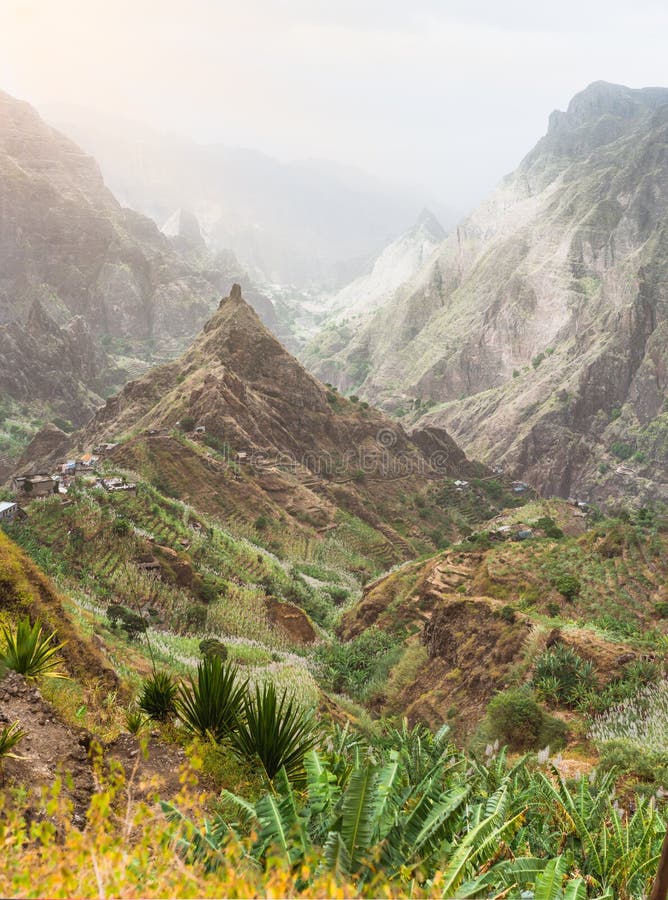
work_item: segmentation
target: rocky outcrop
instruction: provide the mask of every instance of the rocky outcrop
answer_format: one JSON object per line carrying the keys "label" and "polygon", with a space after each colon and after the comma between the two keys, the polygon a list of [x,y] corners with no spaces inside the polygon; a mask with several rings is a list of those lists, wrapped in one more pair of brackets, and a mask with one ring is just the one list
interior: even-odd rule
{"label": "rocky outcrop", "polygon": [[40,402],[76,426],[84,424],[102,403],[101,393],[111,377],[112,368],[105,354],[94,341],[83,316],[74,316],[65,327],[61,327],[48,315],[40,301],[32,303],[26,322],[0,325],[0,394],[24,403]]}

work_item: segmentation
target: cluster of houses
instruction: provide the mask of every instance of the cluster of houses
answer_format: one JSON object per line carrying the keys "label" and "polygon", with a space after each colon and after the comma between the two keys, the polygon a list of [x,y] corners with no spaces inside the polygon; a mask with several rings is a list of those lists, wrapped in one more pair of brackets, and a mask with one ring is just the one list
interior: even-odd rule
{"label": "cluster of houses", "polygon": [[[54,494],[67,494],[70,487],[79,476],[89,476],[89,481],[109,492],[122,491],[136,491],[136,484],[118,476],[108,477],[99,476],[96,469],[102,455],[118,446],[113,443],[104,443],[94,448],[93,453],[85,453],[76,458],[68,459],[57,467],[55,472],[35,472],[15,476],[12,480],[12,489],[17,496],[25,501],[45,497]],[[3,501],[0,505],[0,524],[26,517],[18,502]]]}

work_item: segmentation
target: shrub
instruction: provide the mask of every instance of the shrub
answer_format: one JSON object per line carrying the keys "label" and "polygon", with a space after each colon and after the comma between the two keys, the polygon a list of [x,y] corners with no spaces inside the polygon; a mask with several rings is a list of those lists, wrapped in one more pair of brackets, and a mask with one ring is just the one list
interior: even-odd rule
{"label": "shrub", "polygon": [[534,673],[534,685],[544,684],[546,678],[554,678],[558,685],[556,692],[556,700],[567,705],[575,705],[581,693],[595,687],[595,678],[592,664],[584,660],[571,648],[563,644],[557,644],[554,649],[546,651],[540,655],[536,661]]}
{"label": "shrub", "polygon": [[580,594],[581,586],[579,579],[575,576],[571,574],[563,574],[554,579],[553,584],[557,591],[567,600],[571,602]]}
{"label": "shrub", "polygon": [[198,665],[195,679],[190,675],[188,683],[180,685],[176,702],[176,708],[186,730],[205,738],[210,736],[217,741],[229,736],[237,729],[242,710],[242,702],[247,686],[247,679],[237,685],[238,668],[222,661],[220,656],[206,656]]}
{"label": "shrub", "polygon": [[318,731],[317,723],[313,714],[304,712],[285,691],[279,699],[274,684],[269,682],[260,687],[256,686],[254,699],[246,697],[244,701],[244,715],[233,737],[233,744],[239,753],[249,759],[258,757],[270,782],[283,767],[290,780],[300,781],[302,777],[304,754],[314,746]]}
{"label": "shrub", "polygon": [[627,460],[634,454],[634,448],[630,445],[624,442],[616,441],[611,444],[610,450],[612,454],[621,460]]}
{"label": "shrub", "polygon": [[144,680],[138,703],[139,708],[149,715],[153,720],[164,721],[173,715],[176,709],[175,702],[177,687],[171,675],[163,671],[154,671],[152,675]]}
{"label": "shrub", "polygon": [[137,734],[146,727],[147,721],[144,713],[142,710],[135,707],[130,707],[125,712],[125,721],[128,732],[132,734]]}
{"label": "shrub", "polygon": [[548,602],[546,608],[547,613],[550,617],[555,618],[559,616],[561,611],[559,604],[555,602]]}
{"label": "shrub", "polygon": [[266,515],[262,514],[255,519],[254,526],[256,530],[260,531],[265,529],[269,524],[269,519]]}
{"label": "shrub", "polygon": [[668,618],[668,601],[660,601],[654,604],[654,611],[656,615],[660,618]]}
{"label": "shrub", "polygon": [[642,781],[650,783],[658,782],[664,787],[668,782],[668,761],[665,754],[644,750],[631,741],[623,739],[615,739],[601,745],[599,768],[603,771],[614,771],[620,774],[631,775]]}
{"label": "shrub", "polygon": [[194,417],[190,416],[186,416],[181,418],[180,423],[180,428],[184,431],[189,432],[193,430],[195,426],[195,421]]}
{"label": "shrub", "polygon": [[498,694],[490,701],[487,712],[487,720],[491,737],[507,745],[513,750],[539,749],[548,745],[554,749],[565,742],[567,731],[565,724],[545,713],[537,702],[530,689],[525,686],[520,688],[508,690]]}
{"label": "shrub", "polygon": [[557,540],[564,537],[564,533],[562,529],[558,527],[554,519],[550,517],[541,517],[533,524],[536,529],[542,530],[546,537],[549,537]]}
{"label": "shrub", "polygon": [[199,642],[199,649],[202,656],[206,658],[213,656],[218,657],[221,661],[225,661],[228,656],[228,650],[225,644],[217,638],[206,638]]}
{"label": "shrub", "polygon": [[2,663],[9,668],[29,678],[35,678],[40,676],[55,677],[67,677],[55,669],[59,663],[55,655],[66,643],[54,644],[52,642],[56,634],[55,630],[47,637],[43,636],[42,626],[38,619],[31,627],[29,616],[18,622],[14,632],[3,625],[2,633],[5,643],[5,650],[2,656]]}
{"label": "shrub", "polygon": [[499,616],[505,621],[509,623],[514,623],[516,619],[516,614],[514,608],[510,605],[505,605],[500,611]]}
{"label": "shrub", "polygon": [[325,679],[333,691],[340,693],[347,692],[356,698],[365,695],[376,670],[384,657],[394,648],[395,640],[387,633],[374,627],[364,631],[347,643],[334,643],[330,645],[322,645],[316,652],[324,670]]}
{"label": "shrub", "polygon": [[545,358],[545,353],[541,352],[535,356],[532,360],[532,365],[534,369],[537,369]]}
{"label": "shrub", "polygon": [[144,618],[140,615],[124,607],[121,607],[120,620],[121,627],[126,634],[128,639],[132,640],[147,631],[147,624]]}
{"label": "shrub", "polygon": [[113,521],[112,527],[112,531],[114,535],[119,536],[124,536],[130,533],[131,529],[130,523],[126,519],[118,518]]}

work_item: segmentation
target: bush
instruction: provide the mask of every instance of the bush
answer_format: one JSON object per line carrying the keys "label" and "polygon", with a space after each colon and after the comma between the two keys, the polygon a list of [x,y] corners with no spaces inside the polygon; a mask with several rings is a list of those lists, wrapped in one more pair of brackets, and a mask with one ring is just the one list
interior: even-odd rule
{"label": "bush", "polygon": [[668,601],[660,601],[654,604],[654,611],[657,617],[662,618],[668,618]]}
{"label": "bush", "polygon": [[304,754],[314,746],[318,732],[317,722],[313,714],[304,712],[285,691],[279,699],[272,681],[262,687],[256,686],[254,699],[245,696],[243,708],[244,714],[232,739],[236,750],[247,759],[258,757],[269,781],[273,780],[283,767],[289,779],[296,781],[302,781]]}
{"label": "bush", "polygon": [[557,591],[567,600],[571,602],[578,597],[581,591],[581,584],[578,578],[571,574],[563,574],[554,579],[553,584]]}
{"label": "bush", "polygon": [[135,707],[130,707],[125,712],[125,721],[128,732],[136,735],[145,728],[147,724],[147,720],[143,711]]}
{"label": "bush", "polygon": [[628,460],[634,453],[634,448],[630,445],[624,442],[616,441],[611,444],[610,450],[612,454],[621,460]]}
{"label": "bush", "polygon": [[500,611],[499,616],[505,621],[509,623],[514,623],[516,619],[516,614],[514,608],[510,605],[505,605]]}
{"label": "bush", "polygon": [[184,431],[189,432],[193,430],[195,426],[195,421],[194,417],[190,416],[184,416],[180,421],[180,428]]}
{"label": "bush", "polygon": [[601,747],[599,768],[603,771],[615,771],[620,774],[632,775],[642,781],[650,783],[657,781],[663,785],[668,784],[668,759],[666,755],[642,750],[633,742],[623,739],[617,739],[604,743]]}
{"label": "bush", "polygon": [[545,651],[536,661],[534,673],[534,685],[544,687],[545,679],[555,679],[556,683],[555,694],[555,700],[566,705],[575,705],[582,694],[596,686],[593,667],[591,663],[583,660],[573,649],[563,644],[557,644],[554,649]]}
{"label": "bush", "polygon": [[254,526],[256,530],[261,531],[265,529],[269,524],[269,519],[266,515],[262,514],[255,519]]}
{"label": "bush", "polygon": [[225,661],[228,656],[228,650],[225,644],[217,638],[206,638],[199,642],[199,649],[202,656],[206,658],[213,656],[218,657],[221,661]]}
{"label": "bush", "polygon": [[67,677],[56,670],[58,663],[55,655],[66,644],[52,644],[56,631],[47,636],[43,636],[42,626],[38,619],[31,627],[30,619],[27,617],[17,623],[15,631],[3,626],[2,633],[5,643],[5,649],[0,661],[7,667],[29,678],[35,678],[40,676],[57,677]]}
{"label": "bush", "polygon": [[140,634],[145,633],[147,629],[147,623],[143,617],[120,604],[112,604],[107,607],[106,614],[112,627],[120,626],[125,632],[129,639],[132,640]]}
{"label": "bush", "polygon": [[246,679],[237,685],[238,668],[222,661],[218,655],[206,656],[198,666],[195,678],[189,676],[189,682],[180,686],[176,703],[177,710],[186,730],[205,738],[210,736],[217,741],[229,736],[237,729],[242,710],[242,702],[247,686]]}
{"label": "bush", "polygon": [[380,629],[372,627],[346,643],[334,643],[330,645],[322,645],[316,652],[324,670],[323,674],[330,688],[337,693],[347,692],[357,698],[365,696],[376,671],[385,656],[394,649],[395,639]]}
{"label": "bush", "polygon": [[488,704],[487,719],[490,736],[514,750],[540,749],[548,745],[553,749],[557,748],[565,742],[567,731],[565,724],[545,713],[537,702],[530,689],[525,686],[497,694]]}
{"label": "bush", "polygon": [[119,536],[125,536],[130,533],[131,529],[130,523],[126,519],[118,518],[113,521],[112,527],[112,531],[114,535]]}
{"label": "bush", "polygon": [[561,609],[558,603],[554,602],[548,602],[546,608],[547,613],[550,617],[555,618],[559,616],[561,612]]}
{"label": "bush", "polygon": [[558,527],[554,519],[550,517],[541,517],[533,524],[536,529],[542,530],[546,537],[556,539],[560,539],[564,537],[564,533],[562,529]]}
{"label": "bush", "polygon": [[163,671],[156,671],[144,681],[138,702],[138,707],[150,716],[153,720],[164,721],[171,717],[176,710],[175,703],[177,687],[171,675]]}

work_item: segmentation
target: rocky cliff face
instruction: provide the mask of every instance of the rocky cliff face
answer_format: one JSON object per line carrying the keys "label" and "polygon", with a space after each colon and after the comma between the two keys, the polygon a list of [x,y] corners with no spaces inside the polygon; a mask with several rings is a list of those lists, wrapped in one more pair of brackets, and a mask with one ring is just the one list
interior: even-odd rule
{"label": "rocky cliff face", "polygon": [[188,341],[210,312],[219,289],[214,279],[202,275],[179,255],[151,221],[120,206],[105,186],[95,162],[64,136],[45,124],[30,106],[0,92],[0,322],[24,321],[35,298],[58,324],[64,324],[74,315],[82,315],[94,336],[121,339],[137,350],[148,342],[158,344]]}
{"label": "rocky cliff face", "polygon": [[107,357],[94,342],[83,316],[74,316],[65,327],[58,326],[46,312],[38,300],[31,306],[26,323],[9,323],[0,326],[0,393],[22,403],[39,403],[78,426],[83,425],[103,402],[101,395],[109,385],[113,373]]}
{"label": "rocky cliff face", "polygon": [[361,377],[355,392],[390,406],[410,408],[415,400],[444,404],[429,412],[427,422],[445,425],[471,455],[515,472],[549,493],[580,492],[597,501],[632,495],[640,502],[668,494],[668,356],[668,238],[665,226],[668,204],[668,89],[634,90],[598,82],[574,98],[567,111],[552,114],[547,135],[487,201],[442,244],[439,254],[339,351],[332,362],[331,375],[353,371]]}

